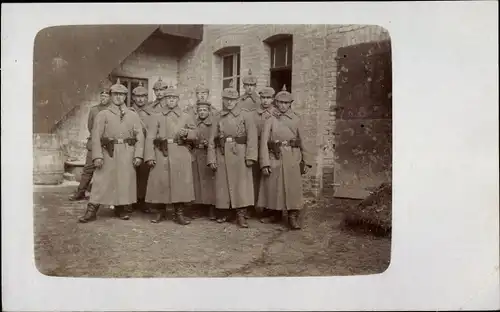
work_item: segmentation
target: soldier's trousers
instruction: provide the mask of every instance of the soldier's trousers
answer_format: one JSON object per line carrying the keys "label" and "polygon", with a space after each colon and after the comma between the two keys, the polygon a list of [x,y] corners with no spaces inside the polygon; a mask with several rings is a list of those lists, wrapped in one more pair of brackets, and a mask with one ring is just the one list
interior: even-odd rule
{"label": "soldier's trousers", "polygon": [[149,176],[150,168],[147,164],[143,163],[138,167],[136,168],[137,176],[137,195],[138,201],[144,201],[144,200],[146,196],[147,186]]}
{"label": "soldier's trousers", "polygon": [[95,166],[93,165],[92,156],[92,152],[89,150],[87,150],[86,161],[81,175],[81,179],[78,188],[78,192],[90,191],[89,188],[91,180],[92,180],[93,174],[95,170]]}
{"label": "soldier's trousers", "polygon": [[254,205],[253,209],[254,209],[256,213],[262,213],[261,208],[262,207],[257,207],[258,198],[260,186],[261,174],[260,165],[257,163],[253,165],[252,170],[253,181],[254,193]]}

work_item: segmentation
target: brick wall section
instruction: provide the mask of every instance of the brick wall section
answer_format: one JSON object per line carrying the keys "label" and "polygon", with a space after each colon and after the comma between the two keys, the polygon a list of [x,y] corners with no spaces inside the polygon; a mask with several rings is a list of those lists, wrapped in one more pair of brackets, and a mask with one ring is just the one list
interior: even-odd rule
{"label": "brick wall section", "polygon": [[[163,80],[177,83],[179,70],[178,67],[178,52],[176,48],[176,40],[173,38],[168,41],[158,38],[150,37],[135,51],[123,61],[121,65],[113,70],[112,74],[122,76],[148,79],[149,95],[150,100],[154,99],[152,87],[160,75]],[[92,98],[88,99],[69,113],[58,125],[56,132],[61,139],[63,149],[67,158],[77,158],[81,160],[85,159],[86,152],[85,147],[86,138],[90,135],[87,129],[88,114],[91,107],[99,103],[99,94],[94,94]]]}
{"label": "brick wall section", "polygon": [[[211,77],[209,76],[211,71],[209,67],[211,64],[211,59],[206,58],[211,56],[204,52],[208,44],[206,39],[207,37],[207,27],[204,27],[204,40],[180,57],[178,61],[178,70],[179,68],[178,76],[179,78],[178,83],[178,87],[181,94],[180,103],[182,107],[189,104],[194,104],[195,93],[194,92],[194,87],[199,84],[204,84],[208,87],[210,87]],[[214,95],[212,91],[210,95]]]}
{"label": "brick wall section", "polygon": [[178,82],[178,53],[176,45],[175,37],[171,37],[168,41],[164,39],[155,37],[150,37],[135,51],[125,59],[119,67],[113,70],[114,75],[126,76],[130,77],[148,79],[149,100],[154,100],[153,85],[161,76],[164,81],[170,82],[176,85]]}

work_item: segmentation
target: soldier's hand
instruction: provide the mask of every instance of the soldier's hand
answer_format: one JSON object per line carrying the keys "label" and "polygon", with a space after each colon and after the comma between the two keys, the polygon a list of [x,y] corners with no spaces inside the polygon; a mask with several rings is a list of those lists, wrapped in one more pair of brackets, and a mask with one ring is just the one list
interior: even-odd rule
{"label": "soldier's hand", "polygon": [[302,174],[307,174],[310,170],[311,167],[306,165],[304,165],[302,170]]}
{"label": "soldier's hand", "polygon": [[148,159],[147,164],[149,167],[154,167],[156,165],[156,161],[154,160],[149,160]]}
{"label": "soldier's hand", "polygon": [[213,163],[211,164],[209,164],[210,169],[212,169],[214,171],[218,170],[217,169],[217,164]]}
{"label": "soldier's hand", "polygon": [[183,137],[187,136],[188,132],[187,129],[181,128],[183,129],[180,129],[178,133],[179,135],[179,136]]}
{"label": "soldier's hand", "polygon": [[138,157],[134,158],[133,163],[134,166],[137,167],[141,165],[142,163],[142,159],[140,158],[136,158]]}
{"label": "soldier's hand", "polygon": [[246,161],[246,166],[249,167],[253,166],[254,162],[253,160],[246,160],[245,163]]}
{"label": "soldier's hand", "polygon": [[263,169],[262,167],[262,171],[263,175],[268,176],[270,175],[271,171],[270,167],[264,167]]}
{"label": "soldier's hand", "polygon": [[103,159],[95,159],[94,162],[94,166],[98,169],[102,168],[103,164]]}

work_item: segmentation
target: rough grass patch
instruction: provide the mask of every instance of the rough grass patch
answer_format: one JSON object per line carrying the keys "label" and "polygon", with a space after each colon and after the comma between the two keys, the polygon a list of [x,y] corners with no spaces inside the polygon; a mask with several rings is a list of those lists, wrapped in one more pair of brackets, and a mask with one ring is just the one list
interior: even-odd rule
{"label": "rough grass patch", "polygon": [[357,204],[350,205],[344,209],[344,225],[349,228],[368,232],[377,236],[390,236],[392,227],[392,183],[383,183],[369,196]]}

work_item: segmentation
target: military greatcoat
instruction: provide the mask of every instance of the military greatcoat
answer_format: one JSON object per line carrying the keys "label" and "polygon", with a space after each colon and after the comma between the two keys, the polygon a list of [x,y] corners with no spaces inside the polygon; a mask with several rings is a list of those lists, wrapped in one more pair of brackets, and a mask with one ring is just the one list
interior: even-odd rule
{"label": "military greatcoat", "polygon": [[[138,199],[145,199],[147,187],[150,168],[144,161],[137,169],[137,195]],[[143,128],[143,133],[146,138],[147,131],[147,124],[149,119],[154,112],[150,105],[146,104],[145,106],[141,107],[134,105],[133,107],[134,111],[138,114],[141,119],[142,124]]]}
{"label": "military greatcoat", "polygon": [[253,185],[252,168],[246,166],[246,160],[258,161],[258,145],[257,130],[253,116],[247,111],[237,106],[233,110],[229,111],[224,110],[219,113],[219,117],[212,129],[209,140],[207,159],[207,164],[217,164],[217,169],[215,175],[216,208],[223,209],[248,207],[254,205],[254,192]]}
{"label": "military greatcoat", "polygon": [[[184,203],[190,202],[194,200],[194,191],[192,169],[192,154],[188,143],[196,138],[196,131],[193,117],[184,112],[178,106],[173,109],[167,109],[153,115],[149,119],[147,127],[147,134],[145,144],[145,161],[155,160],[156,164],[151,170],[149,176],[146,195],[146,202],[159,204]],[[155,139],[162,139],[167,140],[167,146],[166,155],[154,144]],[[180,142],[178,133],[182,128],[187,129],[188,135],[185,143]]]}
{"label": "military greatcoat", "polygon": [[238,106],[243,109],[249,111],[253,111],[261,107],[261,100],[259,95],[255,92],[251,93],[253,94],[244,94],[238,101]]}
{"label": "military greatcoat", "polygon": [[[278,113],[276,110],[274,115],[265,122],[262,132],[259,153],[259,162],[261,168],[270,167],[272,173],[267,177],[262,175],[261,179],[258,203],[258,207],[264,207],[274,210],[297,210],[302,209],[302,197],[303,191],[300,165],[302,161],[305,166],[312,166],[312,156],[310,148],[306,143],[301,119],[297,114],[290,110],[283,114]],[[297,140],[299,147],[292,147],[286,144],[279,147],[280,154],[277,158],[268,145],[268,142],[273,142],[290,143],[291,140]]]}
{"label": "military greatcoat", "polygon": [[215,205],[215,173],[207,166],[207,151],[210,132],[214,123],[212,122],[216,117],[210,114],[206,119],[202,120],[198,118],[196,119],[197,135],[194,146],[193,159],[193,176],[195,195],[195,203],[200,204]]}
{"label": "military greatcoat", "polygon": [[[133,165],[133,159],[137,157],[143,159],[144,136],[140,118],[137,113],[123,105],[123,118],[118,106],[111,104],[107,108],[103,110],[96,115],[95,122],[92,131],[92,159],[103,159],[103,167],[95,170],[93,178],[93,185],[90,198],[91,203],[110,205],[128,205],[137,202],[136,175],[136,171]],[[111,157],[106,149],[102,147],[103,138],[116,139],[119,141],[114,145],[113,157]],[[132,146],[121,141],[128,138],[136,138],[136,143]]]}
{"label": "military greatcoat", "polygon": [[107,105],[101,104],[97,104],[99,105],[92,106],[90,109],[88,117],[88,121],[87,125],[90,136],[88,138],[86,146],[87,150],[90,151],[92,150],[92,139],[91,141],[93,127],[96,116],[99,112],[109,107],[110,104],[105,104]]}
{"label": "military greatcoat", "polygon": [[[252,113],[254,117],[256,125],[258,136],[258,140],[260,143],[260,140],[265,121],[269,119],[272,116],[275,109],[272,105],[271,107],[265,108],[261,107],[254,111]],[[258,198],[260,189],[261,171],[259,163],[256,163],[253,167],[253,172],[255,199],[255,203],[258,204]]]}

